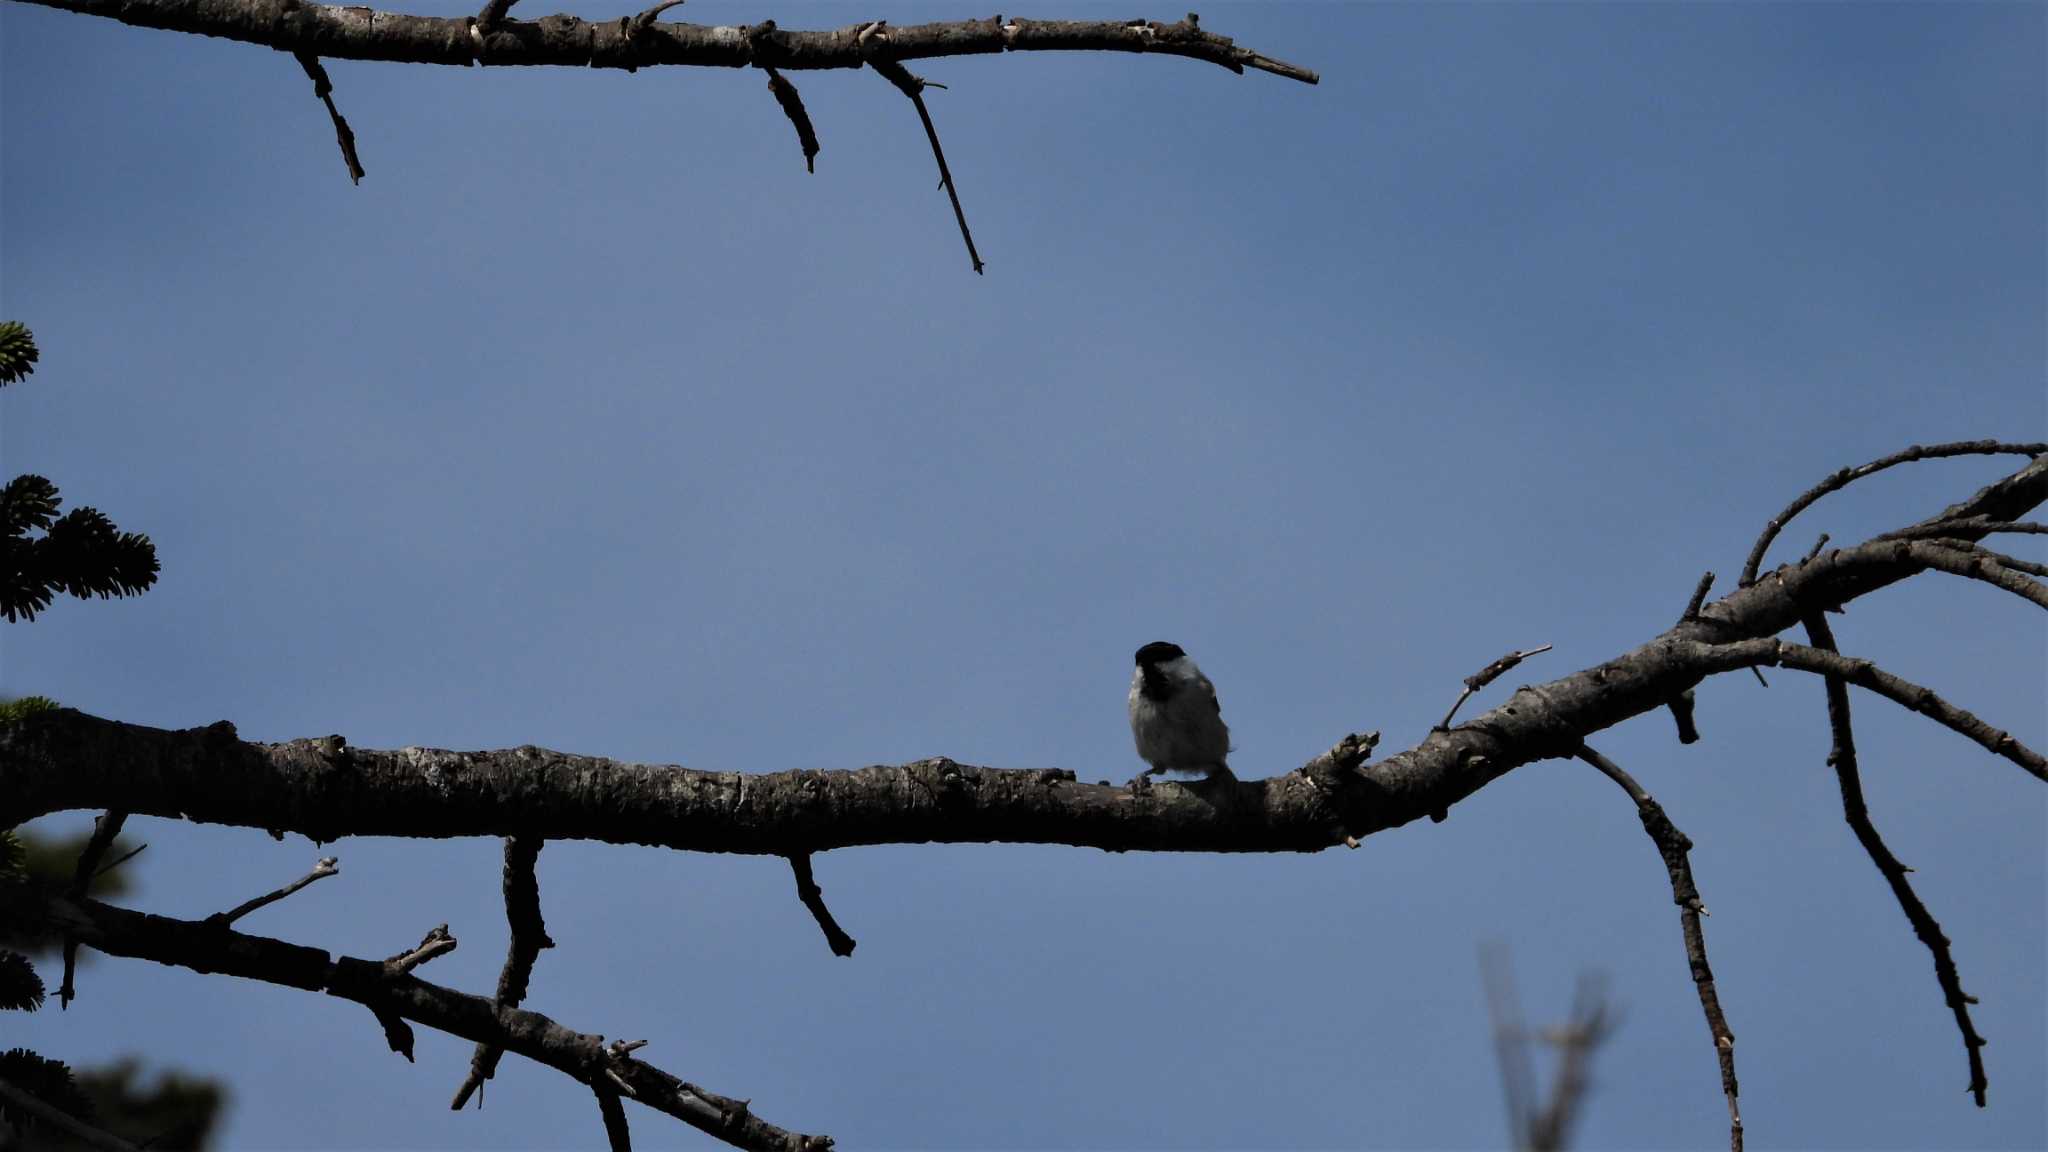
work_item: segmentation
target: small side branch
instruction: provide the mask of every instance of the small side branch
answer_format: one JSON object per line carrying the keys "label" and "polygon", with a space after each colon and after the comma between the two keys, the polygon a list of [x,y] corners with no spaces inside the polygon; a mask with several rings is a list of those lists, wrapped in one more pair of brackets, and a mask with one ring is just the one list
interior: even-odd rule
{"label": "small side branch", "polygon": [[1660,805],[1628,773],[1588,745],[1578,747],[1577,756],[1607,776],[1626,791],[1637,806],[1644,829],[1654,841],[1667,869],[1674,899],[1679,908],[1685,949],[1704,1015],[1713,1038],[1730,1119],[1730,1152],[1741,1152],[1744,1139],[1734,1062],[1734,1038],[1719,1003],[1705,948],[1701,917],[1706,911],[1693,880],[1689,862],[1690,840],[1672,823]]}
{"label": "small side branch", "polygon": [[[2008,559],[1995,553],[1974,550],[1967,542],[1911,541],[1904,545],[1910,558],[1928,568],[1987,583],[2028,600],[2040,607],[2048,610],[2048,587],[2022,573],[2027,569],[2048,572],[2048,567]],[[2012,571],[2012,567],[2020,567],[2023,571]]]}
{"label": "small side branch", "polygon": [[[537,858],[544,842],[540,837],[518,836],[507,838],[504,845],[503,889],[510,940],[493,1002],[498,1008],[517,1007],[523,1000],[538,952],[555,945],[546,932],[540,908],[536,870]],[[472,1055],[470,1071],[451,1102],[451,1110],[460,1110],[493,1074],[502,1058],[502,1049],[492,1044],[478,1044]]]}
{"label": "small side branch", "polygon": [[825,936],[833,954],[842,957],[851,957],[857,942],[840,927],[822,898],[822,892],[814,879],[810,853],[792,854],[788,859],[794,873],[799,899],[810,912]]}
{"label": "small side branch", "polygon": [[1841,469],[1800,495],[1766,525],[1745,562],[1738,584],[1745,587],[1755,583],[1760,565],[1770,544],[1792,518],[1827,494],[1842,489],[1852,482],[1897,465],[1921,460],[1969,455],[2012,454],[2036,456],[2048,451],[2048,444],[2010,444],[1992,440],[1980,440],[1925,446],[1915,446],[1857,467]]}
{"label": "small side branch", "polygon": [[[1866,659],[1846,657],[1837,652],[1780,641],[1770,641],[1764,645],[1776,664],[1825,676],[1834,676],[1876,693],[1932,719],[2019,766],[2038,779],[2048,782],[2048,760],[2000,729],[1996,729],[1965,709],[1952,705],[1931,690],[1888,673]],[[1758,643],[1753,641],[1734,646],[1747,648]]]}
{"label": "small side branch", "polygon": [[322,101],[332,121],[338,143],[353,184],[359,183],[366,173],[360,163],[352,130],[332,100],[332,83],[318,56],[307,52],[295,52],[295,58],[314,84],[315,97]]}
{"label": "small side branch", "polygon": [[605,1129],[610,1152],[631,1152],[631,1142],[629,1126],[618,1092],[604,1083],[594,1083],[592,1087]]}
{"label": "small side branch", "polygon": [[1974,539],[1981,536],[1995,533],[2018,534],[2048,534],[2048,524],[2035,522],[2000,520],[1991,517],[1975,516],[1940,520],[1916,525],[1875,536],[1873,540],[1904,539],[1923,539],[1948,537]]}
{"label": "small side branch", "polygon": [[75,900],[32,885],[0,886],[0,918],[75,934],[84,944],[106,954],[154,961],[200,972],[235,976],[337,997],[475,1042],[492,1042],[589,1085],[613,1072],[625,1080],[638,1103],[676,1118],[728,1144],[757,1152],[824,1152],[832,1146],[828,1137],[791,1132],[764,1121],[740,1101],[704,1089],[638,1060],[622,1059],[628,1046],[617,1045],[618,1057],[593,1037],[526,1009],[495,1008],[490,1001],[395,971],[392,963],[349,957],[192,921],[149,915],[86,900]]}
{"label": "small side branch", "polygon": [[338,874],[338,859],[334,857],[320,858],[308,874],[272,892],[256,897],[226,912],[213,914],[206,919],[207,923],[225,926],[260,908],[289,896],[320,879]]}
{"label": "small side branch", "polygon": [[404,975],[437,957],[455,949],[458,942],[449,932],[445,923],[430,930],[416,947],[388,958],[383,963],[387,972],[393,975]]}
{"label": "small side branch", "polygon": [[962,208],[937,134],[921,94],[928,82],[914,75],[895,60],[882,58],[869,58],[868,65],[903,92],[913,103],[924,127],[939,169],[941,186],[948,194],[975,273],[982,274],[985,266],[978,254]]}
{"label": "small side branch", "polygon": [[[99,870],[101,861],[121,831],[128,813],[122,810],[109,810],[95,820],[94,829],[76,863],[72,882],[66,891],[73,900],[85,897]],[[58,992],[60,1010],[67,1009],[70,1001],[76,997],[75,972],[78,942],[67,933],[62,944],[62,976]]]}
{"label": "small side branch", "polygon": [[1447,729],[1456,713],[1469,698],[1528,657],[1550,651],[1554,645],[1546,644],[1535,649],[1512,651],[1490,663],[1478,672],[1463,679],[1464,689],[1435,730],[1440,731]]}
{"label": "small side branch", "polygon": [[[1840,676],[1825,676],[1826,702],[1833,742],[1828,762],[1837,775],[1846,821],[1892,891],[1917,936],[1932,954],[1938,982],[1963,1038],[1970,1071],[1969,1091],[1980,1109],[1986,1105],[1987,1079],[1980,1051],[1986,1042],[1976,1031],[1968,1009],[1977,1000],[1963,992],[1946,935],[1906,879],[1908,869],[1895,858],[1870,819],[1862,790],[1846,682]],[[1816,648],[1837,653],[1836,641],[1825,618],[1816,612],[1803,623]]]}
{"label": "small side branch", "polygon": [[814,158],[820,150],[820,145],[811,120],[795,86],[773,66],[763,66],[769,77],[769,90],[796,130],[808,172],[814,172]]}

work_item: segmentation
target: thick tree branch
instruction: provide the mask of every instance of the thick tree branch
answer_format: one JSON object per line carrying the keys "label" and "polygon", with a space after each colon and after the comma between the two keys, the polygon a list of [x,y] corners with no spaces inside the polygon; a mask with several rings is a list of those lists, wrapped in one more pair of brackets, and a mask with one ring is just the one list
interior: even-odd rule
{"label": "thick tree branch", "polygon": [[[1986,1106],[1987,1081],[1981,1053],[1985,1042],[1975,1030],[1968,1008],[1976,1000],[1963,992],[1946,935],[1906,879],[1907,870],[1891,852],[1870,819],[1862,790],[1846,680],[1839,675],[1825,676],[1826,701],[1832,739],[1828,762],[1837,774],[1846,822],[1886,881],[1918,937],[1932,954],[1938,981],[1963,1038],[1970,1071],[1969,1089],[1978,1107]],[[1825,617],[1816,613],[1804,623],[1815,649],[1838,654],[1836,643]]]}
{"label": "thick tree branch", "polygon": [[658,65],[741,68],[766,63],[785,70],[860,68],[874,56],[898,61],[1019,51],[1117,51],[1182,57],[1210,62],[1239,73],[1251,68],[1314,85],[1317,73],[1235,45],[1230,38],[1206,32],[1192,19],[1173,24],[1144,21],[1042,21],[1019,18],[971,20],[888,27],[860,41],[868,22],[834,30],[785,30],[749,37],[744,28],[612,19],[594,22],[558,13],[532,22],[504,19],[506,5],[490,4],[479,17],[430,17],[349,6],[303,4],[296,0],[25,0],[32,3],[142,27],[212,36],[325,58],[443,65],[554,66],[633,69]]}
{"label": "thick tree branch", "polygon": [[[479,1043],[495,1044],[593,1087],[617,1078],[637,1102],[681,1120],[736,1147],[773,1152],[822,1152],[831,1146],[830,1138],[789,1132],[758,1118],[743,1102],[706,1091],[647,1064],[607,1050],[600,1037],[577,1033],[536,1012],[495,1006],[490,1000],[429,983],[400,970],[397,962],[331,956],[325,951],[211,925],[135,912],[26,885],[0,887],[0,916],[68,933],[101,952],[323,993]],[[424,941],[408,958],[432,947]]]}
{"label": "thick tree branch", "polygon": [[[1332,751],[1285,775],[1200,789],[1169,785],[1144,792],[1077,782],[1068,771],[987,769],[940,758],[848,771],[795,771],[753,775],[631,764],[528,747],[495,752],[371,751],[311,740],[274,745],[243,743],[228,724],[174,733],[53,710],[0,728],[0,826],[51,812],[120,804],[140,813],[300,832],[323,842],[345,835],[506,836],[542,829],[551,838],[650,844],[690,850],[782,855],[880,843],[1031,841],[1134,851],[1315,851],[1443,810],[1523,763],[1572,755],[1585,736],[1667,703],[1711,675],[1766,664],[1837,673],[1945,723],[2048,780],[2039,756],[1940,698],[1877,669],[1769,637],[1803,619],[1926,570],[1912,540],[1893,539],[1836,549],[1776,570],[1628,653],[1548,683],[1519,688],[1506,702],[1453,730],[1433,732],[1415,747],[1367,766]],[[1942,521],[2021,513],[2048,498],[2047,457],[1943,513]]]}
{"label": "thick tree branch", "polygon": [[1735,1041],[1721,1008],[1705,949],[1701,916],[1707,912],[1700,898],[1689,866],[1690,839],[1674,826],[1661,806],[1628,773],[1592,748],[1582,745],[1576,755],[1622,787],[1637,805],[1642,825],[1657,847],[1667,869],[1674,900],[1680,909],[1684,946],[1702,1009],[1713,1040],[1729,1114],[1731,1152],[1743,1152],[1744,1130],[1738,1103],[1739,1092],[1733,1057]]}

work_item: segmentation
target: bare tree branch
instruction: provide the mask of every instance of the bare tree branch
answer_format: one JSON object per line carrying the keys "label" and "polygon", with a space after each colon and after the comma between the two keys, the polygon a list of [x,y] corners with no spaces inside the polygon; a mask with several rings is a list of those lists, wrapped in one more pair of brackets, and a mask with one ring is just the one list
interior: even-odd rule
{"label": "bare tree branch", "polygon": [[1463,690],[1436,729],[1447,730],[1456,713],[1466,700],[1528,657],[1550,651],[1554,645],[1546,644],[1533,649],[1512,651],[1490,663],[1474,674],[1465,678]]}
{"label": "bare tree branch", "polygon": [[929,82],[912,74],[900,64],[892,60],[878,58],[868,62],[876,72],[887,79],[912,101],[925,130],[939,170],[941,187],[947,192],[975,273],[983,275],[984,265],[977,251],[935,128],[921,93]]}
{"label": "bare tree branch", "polygon": [[329,115],[352,183],[359,183],[366,173],[359,160],[354,133],[332,99],[332,82],[317,55],[302,51],[294,53],[296,60],[314,84],[316,98],[322,101]]}
{"label": "bare tree branch", "polygon": [[[92,880],[97,874],[100,862],[121,831],[128,813],[123,810],[111,808],[95,820],[94,828],[76,863],[73,879],[67,891],[72,897],[82,897],[88,892]],[[77,941],[66,935],[62,945],[62,975],[58,993],[60,1009],[68,1009],[68,1004],[76,997],[75,976]]]}
{"label": "bare tree branch", "polygon": [[1589,746],[1581,745],[1577,755],[1623,788],[1636,803],[1643,826],[1656,845],[1666,866],[1675,903],[1679,906],[1684,945],[1704,1015],[1712,1036],[1730,1118],[1730,1152],[1743,1152],[1744,1130],[1738,1103],[1739,1092],[1734,1066],[1735,1039],[1720,1006],[1706,952],[1700,917],[1706,913],[1691,874],[1688,855],[1693,843],[1671,822],[1661,806],[1628,773]]}
{"label": "bare tree branch", "polygon": [[[1956,546],[1943,546],[1939,540],[1931,542],[1907,541],[1909,554],[1928,568],[1988,583],[2026,599],[2043,608],[2048,608],[2048,587],[2018,572],[2009,570],[2004,558],[1994,553],[1976,551],[1968,541],[1958,541]],[[2028,565],[2046,571],[2048,566]]]}
{"label": "bare tree branch", "polygon": [[598,1037],[575,1032],[536,1012],[494,1006],[490,1000],[429,983],[400,970],[395,962],[331,956],[326,951],[210,925],[135,912],[26,885],[0,887],[0,915],[70,933],[89,946],[107,954],[149,960],[201,972],[220,973],[334,996],[475,1042],[495,1044],[589,1085],[615,1074],[628,1085],[635,1100],[735,1146],[765,1152],[825,1152],[831,1139],[791,1132],[759,1119],[744,1103],[689,1084],[644,1062],[611,1055]]}
{"label": "bare tree branch", "polygon": [[[1934,720],[2020,766],[2037,778],[2048,782],[2048,761],[2002,730],[1994,728],[1966,710],[1948,703],[1930,690],[1883,671],[1870,661],[1787,642],[1773,641],[1766,662],[1839,678],[1874,692]],[[1748,642],[1737,647],[1760,652],[1763,642]]]}
{"label": "bare tree branch", "polygon": [[2011,454],[2038,456],[2048,452],[2048,443],[2024,444],[2006,444],[1992,439],[1913,447],[1857,467],[1841,469],[1796,498],[1766,525],[1745,562],[1739,582],[1743,587],[1754,583],[1762,560],[1771,542],[1792,518],[1825,495],[1843,488],[1854,481],[1897,465],[1921,460],[1977,454]]}
{"label": "bare tree branch", "polygon": [[207,918],[207,922],[226,926],[257,909],[282,899],[325,877],[338,874],[338,860],[334,856],[319,859],[308,874],[274,891],[249,900],[229,911],[215,914]]}
{"label": "bare tree branch", "polygon": [[[518,1006],[525,997],[531,972],[539,952],[555,945],[546,932],[540,908],[536,865],[544,840],[535,836],[515,836],[505,839],[502,887],[510,936],[507,955],[499,977],[493,1004],[501,1008]],[[451,1102],[451,1110],[460,1110],[494,1073],[502,1055],[501,1047],[480,1043],[473,1052],[470,1071]]]}
{"label": "bare tree branch", "polygon": [[[1965,1046],[1970,1072],[1969,1090],[1979,1108],[1986,1106],[1987,1080],[1981,1054],[1985,1041],[1975,1030],[1968,1008],[1977,1000],[1963,992],[1946,935],[1906,879],[1907,869],[1895,858],[1870,819],[1861,786],[1846,680],[1832,673],[1824,678],[1832,743],[1828,762],[1837,775],[1846,821],[1892,891],[1917,936],[1932,954],[1938,983],[1954,1016]],[[1824,617],[1817,612],[1804,623],[1815,649],[1838,654],[1835,639]]]}
{"label": "bare tree branch", "polygon": [[808,172],[814,172],[814,159],[820,150],[818,138],[797,89],[774,66],[763,66],[769,78],[769,90],[796,130]]}
{"label": "bare tree branch", "polygon": [[795,878],[799,899],[810,912],[828,941],[828,946],[835,956],[850,957],[854,951],[857,943],[838,924],[823,900],[821,890],[814,880],[810,853],[799,853],[788,856]]}
{"label": "bare tree branch", "polygon": [[1235,45],[1232,39],[1203,31],[1193,19],[1170,25],[1148,21],[1044,21],[1010,18],[893,26],[862,44],[858,38],[868,22],[834,30],[776,32],[749,40],[741,28],[647,21],[635,29],[632,18],[589,21],[560,13],[529,22],[502,18],[511,4],[488,4],[478,17],[432,17],[346,6],[303,4],[298,0],[25,0],[32,3],[142,27],[212,36],[325,58],[459,66],[553,66],[633,69],[657,65],[740,68],[768,62],[784,70],[860,68],[876,54],[894,61],[1026,51],[1116,51],[1181,57],[1214,63],[1239,74],[1250,68],[1310,84],[1318,83],[1317,73]]}
{"label": "bare tree branch", "polygon": [[606,1133],[610,1152],[631,1152],[631,1140],[628,1122],[618,1092],[608,1085],[593,1085],[592,1090],[595,1096]]}

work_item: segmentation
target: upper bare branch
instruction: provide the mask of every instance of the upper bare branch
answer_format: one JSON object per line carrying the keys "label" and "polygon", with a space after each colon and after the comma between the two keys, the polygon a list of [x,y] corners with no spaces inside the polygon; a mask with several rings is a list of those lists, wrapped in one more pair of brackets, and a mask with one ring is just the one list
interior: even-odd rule
{"label": "upper bare branch", "polygon": [[1238,46],[1228,37],[1206,32],[1193,18],[1170,24],[1142,20],[1042,21],[1011,17],[895,26],[861,37],[872,21],[828,31],[781,30],[750,36],[744,27],[613,19],[593,22],[560,13],[529,22],[504,18],[505,5],[490,4],[479,17],[435,17],[287,0],[27,0],[32,3],[144,27],[219,37],[317,57],[444,65],[555,66],[632,69],[660,65],[739,68],[768,63],[784,70],[860,68],[876,57],[897,61],[1018,51],[1115,51],[1183,57],[1217,64],[1238,73],[1253,69],[1314,85],[1317,73]]}

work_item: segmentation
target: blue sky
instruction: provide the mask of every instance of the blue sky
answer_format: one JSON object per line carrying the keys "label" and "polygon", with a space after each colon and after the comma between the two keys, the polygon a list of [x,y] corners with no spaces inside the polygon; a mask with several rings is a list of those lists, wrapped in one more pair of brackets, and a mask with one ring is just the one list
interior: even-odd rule
{"label": "blue sky", "polygon": [[[0,398],[5,474],[34,471],[157,542],[164,577],[139,600],[57,606],[0,634],[0,687],[155,726],[231,721],[256,740],[341,732],[359,746],[550,747],[714,769],[842,768],[933,755],[1123,780],[1137,769],[1122,711],[1131,650],[1159,637],[1182,642],[1217,681],[1245,777],[1286,772],[1354,728],[1417,741],[1472,670],[1508,649],[1555,643],[1525,678],[1563,675],[1667,628],[1703,569],[1731,582],[1762,521],[1827,471],[1920,441],[2048,436],[2044,11],[2040,4],[1324,5],[1204,6],[1204,26],[1323,72],[1321,87],[1127,55],[976,57],[920,67],[989,274],[971,275],[912,109],[871,74],[795,74],[824,143],[812,176],[758,74],[328,66],[370,175],[352,188],[303,74],[283,55],[20,5],[0,7],[0,310],[32,325],[45,352],[37,376]],[[823,855],[817,877],[860,951],[830,957],[779,861],[556,843],[540,862],[550,932],[529,1004],[583,1030],[649,1038],[662,1066],[850,1148],[1489,1148],[1506,1139],[1477,969],[1481,941],[1506,942],[1532,1019],[1561,1020],[1579,970],[1605,970],[1627,1020],[1598,1060],[1582,1148],[1702,1148],[1725,1139],[1723,1106],[1663,874],[1623,795],[1582,765],[1524,767],[1430,824],[1310,858],[1189,858],[1020,847],[893,847]],[[2048,1147],[2048,795],[2006,763],[1874,697],[1856,699],[1871,811],[1947,931],[1990,1044],[1991,1108],[1969,1106],[1962,1050],[1922,949],[1840,818],[1818,682],[1787,672],[1706,684],[1694,747],[1650,715],[1598,738],[1691,833],[1715,970],[1734,1031],[1752,1149]],[[448,1113],[467,1045],[423,1034],[416,1066],[393,1057],[360,1007],[133,962],[98,961],[70,1011],[7,1019],[7,1039],[85,1063],[131,1050],[231,1081],[230,1148],[589,1148],[601,1137],[586,1092],[510,1059],[479,1112]],[[249,919],[247,929],[363,956],[390,955],[444,920],[463,944],[426,975],[488,993],[503,952],[496,843],[346,840],[341,875]],[[1928,576],[1853,606],[1838,638],[2040,746],[2048,739],[2048,633],[2023,604],[1983,587]],[[300,838],[144,820],[140,908],[199,917],[295,877],[320,853]],[[1891,472],[1823,502],[1787,533],[1776,557],[1925,516],[2005,468],[1966,460]],[[693,4],[690,20],[816,26],[988,15],[956,4]],[[639,1148],[705,1147],[695,1132],[634,1109]],[[1129,17],[1144,7],[1073,4],[1024,16]]]}

